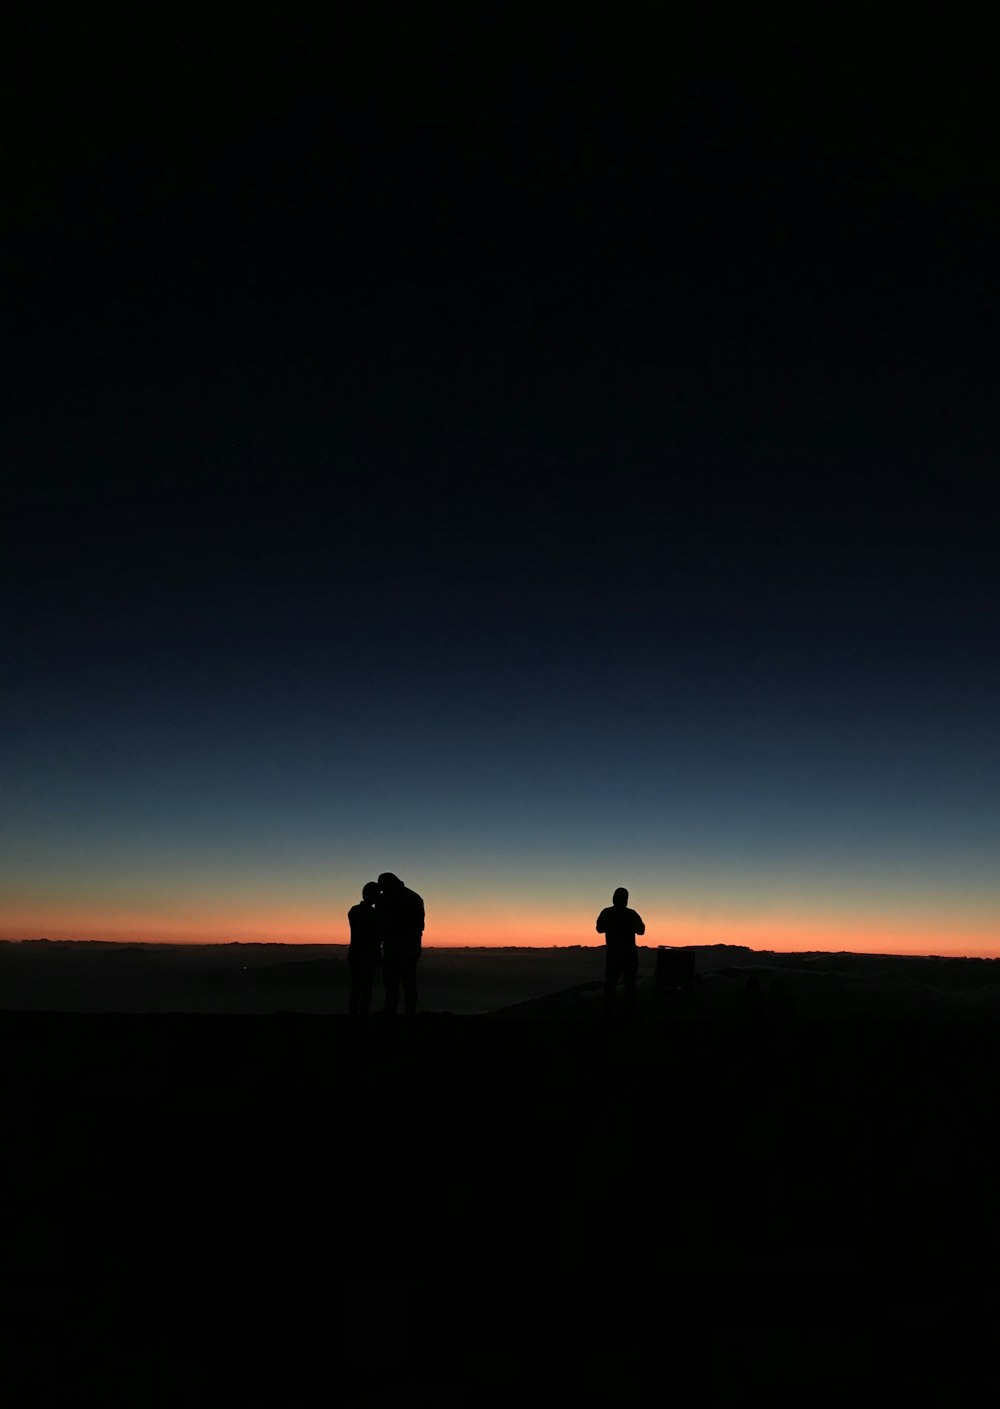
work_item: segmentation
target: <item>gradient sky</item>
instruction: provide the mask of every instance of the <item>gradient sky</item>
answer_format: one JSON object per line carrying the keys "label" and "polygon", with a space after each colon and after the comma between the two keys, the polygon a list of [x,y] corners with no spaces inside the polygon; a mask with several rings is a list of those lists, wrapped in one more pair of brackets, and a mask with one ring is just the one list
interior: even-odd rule
{"label": "gradient sky", "polygon": [[596,912],[625,884],[654,944],[722,941],[774,948],[1000,955],[1000,606],[991,487],[996,461],[997,93],[974,36],[839,24],[836,33],[733,9],[674,6],[670,31],[564,14],[442,6],[431,19],[373,5],[234,31],[145,16],[103,34],[83,15],[73,33],[25,32],[5,320],[0,738],[0,937],[347,941],[346,910],[378,871],[392,869],[426,898],[428,943],[593,943]]}

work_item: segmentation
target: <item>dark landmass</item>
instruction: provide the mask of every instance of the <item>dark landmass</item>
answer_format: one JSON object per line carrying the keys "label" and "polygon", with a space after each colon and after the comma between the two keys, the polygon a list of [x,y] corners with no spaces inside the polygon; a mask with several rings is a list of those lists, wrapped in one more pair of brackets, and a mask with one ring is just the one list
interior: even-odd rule
{"label": "dark landmass", "polygon": [[[774,955],[722,946],[701,951],[688,989],[656,989],[654,949],[645,952],[636,1021],[598,1020],[601,950],[507,952],[508,986],[528,990],[555,965],[557,984],[485,1014],[425,1008],[414,1021],[353,1023],[340,1011],[292,1011],[289,994],[334,993],[343,954],[258,955],[238,999],[261,1010],[226,1009],[234,971],[212,953],[104,949],[96,993],[125,1002],[139,973],[155,974],[167,1000],[198,988],[214,1011],[85,1011],[82,985],[73,1010],[30,1008],[22,957],[61,946],[3,946],[4,988],[23,1004],[0,1010],[6,1275],[2,1290],[7,1370],[48,1402],[78,1402],[86,1391],[139,1403],[312,1403],[319,1395],[346,1405],[645,1402],[665,1389],[709,1403],[822,1402],[938,1394],[954,1402],[998,1388],[992,1357],[998,1236],[1000,1045],[995,962],[846,955]],[[489,951],[428,951],[424,993],[482,990]],[[63,1002],[84,973],[74,958],[58,979]]]}
{"label": "dark landmass", "polygon": [[[266,1014],[277,1012],[330,1014],[346,1012],[349,982],[346,945],[231,944],[221,945],[170,945],[56,941],[0,942],[0,1011]],[[746,978],[754,971],[765,989],[778,979],[801,1016],[842,1016],[867,1012],[919,1016],[986,1017],[1000,1015],[1000,960],[842,953],[782,953],[718,944],[693,947],[698,985],[686,1004],[673,1006],[674,1017],[721,1017],[733,1012]],[[597,1000],[585,985],[600,982],[603,969],[603,945],[544,948],[515,947],[425,948],[420,966],[420,1008],[426,1013],[590,1016]],[[640,948],[640,1006],[647,1016],[654,1011],[653,979],[657,948]],[[575,995],[571,1003],[558,996],[564,992]]]}
{"label": "dark landmass", "polygon": [[[229,944],[225,945],[164,945],[35,941],[0,944],[0,1009],[72,1012],[195,1012],[264,1013],[280,1011],[323,1014],[347,1012],[349,981],[346,945]],[[601,973],[602,951],[596,946],[571,949],[466,949],[425,947],[420,966],[420,1002],[422,1010],[472,1014],[525,1001]],[[653,955],[644,955],[644,972],[652,973]]]}

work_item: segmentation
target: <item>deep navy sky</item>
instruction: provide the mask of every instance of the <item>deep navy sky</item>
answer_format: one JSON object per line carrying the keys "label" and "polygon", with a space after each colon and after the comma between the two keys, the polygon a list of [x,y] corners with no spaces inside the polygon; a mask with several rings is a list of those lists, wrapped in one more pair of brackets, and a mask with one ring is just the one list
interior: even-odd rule
{"label": "deep navy sky", "polygon": [[986,37],[916,8],[891,23],[874,7],[806,7],[807,18],[765,7],[389,6],[367,4],[248,15],[139,5],[107,22],[81,9],[13,12],[3,325],[3,875],[12,929],[73,911],[180,925],[259,892],[261,915],[307,903],[337,926],[369,872],[392,868],[445,904],[535,906],[554,915],[601,908],[622,875],[665,916],[766,910],[843,915],[974,914],[976,933],[1000,936],[997,559],[991,493],[997,458],[997,88]]}

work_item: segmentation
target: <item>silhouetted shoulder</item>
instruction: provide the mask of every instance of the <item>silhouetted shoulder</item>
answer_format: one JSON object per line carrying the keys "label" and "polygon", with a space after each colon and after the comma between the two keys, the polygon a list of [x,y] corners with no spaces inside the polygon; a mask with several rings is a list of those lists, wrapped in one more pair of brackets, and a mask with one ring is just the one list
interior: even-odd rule
{"label": "silhouetted shoulder", "polygon": [[360,902],[350,908],[348,912],[348,919],[352,936],[362,936],[366,937],[377,930],[380,918],[374,907]]}
{"label": "silhouetted shoulder", "polygon": [[638,913],[629,908],[612,905],[601,911],[597,919],[596,930],[617,941],[626,936],[640,935],[645,933],[644,923]]}
{"label": "silhouetted shoulder", "polygon": [[407,901],[408,910],[414,924],[418,924],[422,933],[425,925],[425,909],[422,897],[414,891],[407,888],[404,893]]}
{"label": "silhouetted shoulder", "polygon": [[400,887],[384,894],[379,906],[387,932],[398,934],[421,935],[425,927],[425,913],[423,900],[421,896],[407,887]]}

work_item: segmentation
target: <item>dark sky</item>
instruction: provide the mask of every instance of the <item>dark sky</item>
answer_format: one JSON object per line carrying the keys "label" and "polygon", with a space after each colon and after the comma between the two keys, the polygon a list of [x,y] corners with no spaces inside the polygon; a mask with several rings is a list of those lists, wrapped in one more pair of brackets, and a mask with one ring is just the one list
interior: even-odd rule
{"label": "dark sky", "polygon": [[887,913],[886,866],[902,894],[933,873],[939,927],[973,897],[978,931],[1000,933],[997,553],[990,495],[996,460],[998,108],[991,44],[937,7],[805,6],[366,5],[286,7],[252,20],[244,7],[15,8],[5,30],[11,100],[4,182],[3,631],[7,895],[14,916],[70,914],[87,874],[92,914],[166,915],[168,891],[194,916],[198,858],[222,853],[196,903],[221,911],[272,863],[276,880],[260,907],[329,902],[334,926],[370,871],[433,872],[441,893],[514,908],[521,874],[539,864],[535,908],[597,910],[625,866],[668,913],[735,914],[755,885],[770,906]]}

